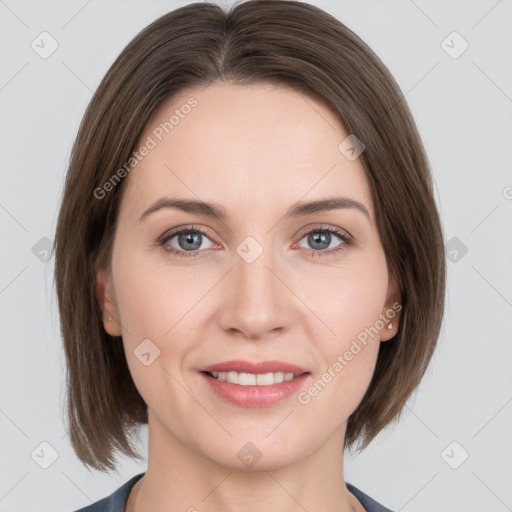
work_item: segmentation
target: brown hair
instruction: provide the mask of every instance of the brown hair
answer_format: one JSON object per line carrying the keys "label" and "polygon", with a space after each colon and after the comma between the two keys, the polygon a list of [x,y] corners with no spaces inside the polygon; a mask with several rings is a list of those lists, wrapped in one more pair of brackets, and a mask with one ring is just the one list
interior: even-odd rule
{"label": "brown hair", "polygon": [[147,406],[139,394],[130,374],[122,346],[103,329],[101,310],[95,295],[97,269],[108,266],[124,179],[100,200],[93,193],[128,161],[151,114],[178,91],[190,87],[205,87],[218,79],[244,85],[267,81],[292,88],[322,102],[336,114],[345,129],[363,142],[366,150],[360,155],[370,185],[378,229],[391,276],[399,283],[402,308],[398,332],[392,340],[381,344],[373,378],[359,406],[348,419],[345,443],[349,448],[360,438],[362,450],[385,426],[398,419],[403,406],[423,377],[436,345],[444,312],[445,268],[443,240],[428,161],[414,121],[398,85],[375,53],[345,25],[319,8],[302,2],[283,0],[253,0],[235,3],[228,12],[211,3],[192,3],[163,15],[139,33],[125,48],[104,76],[83,117],[70,159],[55,238],[55,278],[67,367],[67,414],[71,443],[81,462],[100,470],[115,469],[115,449],[140,460],[129,438],[139,424],[147,423]]}

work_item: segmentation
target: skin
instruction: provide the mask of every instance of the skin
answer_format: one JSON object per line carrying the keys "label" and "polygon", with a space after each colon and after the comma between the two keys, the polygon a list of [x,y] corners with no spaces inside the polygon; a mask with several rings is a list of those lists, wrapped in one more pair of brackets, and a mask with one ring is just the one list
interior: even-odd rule
{"label": "skin", "polygon": [[[151,118],[139,141],[143,141],[193,95],[199,104],[127,175],[114,242],[110,269],[97,274],[97,295],[103,310],[105,330],[115,337],[121,334],[130,371],[139,392],[149,407],[147,472],[130,493],[127,512],[183,510],[238,512],[337,511],[365,511],[361,504],[346,488],[343,475],[343,450],[347,419],[360,403],[372,377],[380,345],[396,334],[399,312],[392,321],[392,329],[385,327],[305,406],[293,395],[269,407],[247,408],[228,403],[208,389],[198,371],[202,367],[231,359],[280,360],[304,366],[311,374],[305,389],[320,377],[367,327],[371,326],[400,299],[395,283],[389,279],[385,256],[377,229],[369,186],[360,158],[350,162],[337,147],[349,135],[329,108],[298,92],[268,84],[245,86],[217,82],[203,89],[187,89],[167,102]],[[166,252],[155,240],[172,228],[190,224],[209,231],[200,241],[202,257],[177,257]],[[142,212],[164,195],[220,202],[228,214],[224,221],[165,207],[139,221]],[[371,218],[352,208],[331,210],[293,219],[282,218],[292,203],[326,198],[339,194],[364,204]],[[307,233],[325,224],[350,233],[355,242],[337,254],[317,256],[322,251],[308,241]],[[235,250],[249,234],[263,247],[263,253],[249,265]],[[146,367],[133,352],[148,337],[160,351],[160,356]],[[238,451],[249,441],[263,454],[255,466],[248,469],[237,457]],[[166,244],[189,254],[176,236]],[[345,243],[333,233],[328,250]]]}

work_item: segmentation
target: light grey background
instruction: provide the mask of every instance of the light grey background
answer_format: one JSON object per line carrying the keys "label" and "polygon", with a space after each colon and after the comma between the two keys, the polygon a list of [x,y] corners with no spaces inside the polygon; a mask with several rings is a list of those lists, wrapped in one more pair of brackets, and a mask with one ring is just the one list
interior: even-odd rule
{"label": "light grey background", "polygon": [[[387,429],[358,457],[345,456],[346,479],[394,511],[415,512],[497,512],[512,510],[512,166],[512,2],[508,1],[317,0],[311,2],[336,16],[371,46],[395,76],[414,115],[430,158],[446,242],[456,237],[448,247],[448,288],[446,313],[438,349],[421,386],[405,408],[399,425]],[[45,237],[53,241],[60,194],[72,143],[84,110],[101,78],[127,42],[154,19],[188,1],[44,1],[0,0],[0,145],[1,186],[0,191],[1,254],[0,299],[2,335],[0,425],[0,512],[33,511],[70,512],[108,495],[147,465],[120,458],[119,472],[111,475],[87,471],[73,453],[64,429],[64,363],[53,284],[53,258],[44,263]],[[30,47],[43,30],[49,32],[60,46],[45,60]],[[466,51],[456,58],[451,57],[463,48],[463,41],[452,35],[442,43],[455,30],[470,44]],[[46,470],[39,465],[51,462],[51,448],[41,442],[49,443],[59,456]],[[145,454],[147,429],[141,430],[141,452]],[[469,457],[459,466],[467,451]]]}

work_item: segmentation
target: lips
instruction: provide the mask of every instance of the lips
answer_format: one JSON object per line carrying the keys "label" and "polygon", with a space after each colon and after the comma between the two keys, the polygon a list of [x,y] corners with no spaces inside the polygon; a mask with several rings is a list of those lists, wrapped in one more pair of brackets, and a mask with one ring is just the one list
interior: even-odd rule
{"label": "lips", "polygon": [[258,408],[271,406],[299,392],[311,379],[311,375],[307,373],[287,381],[270,385],[266,385],[262,386],[256,385],[243,386],[225,381],[221,381],[211,377],[209,373],[205,372],[200,372],[202,379],[207,385],[216,395],[225,400],[240,407]]}
{"label": "lips", "polygon": [[301,375],[305,373],[309,373],[307,369],[294,364],[273,360],[259,362],[255,362],[239,360],[232,360],[208,366],[201,369],[201,371],[210,373],[215,372],[233,372],[255,374],[278,373],[278,372],[287,373],[292,373],[297,376]]}
{"label": "lips", "polygon": [[247,407],[265,407],[273,405],[298,392],[305,384],[311,380],[311,374],[304,368],[294,364],[277,361],[252,362],[238,360],[236,361],[228,361],[205,367],[200,370],[200,375],[209,388],[222,398],[238,406]]}

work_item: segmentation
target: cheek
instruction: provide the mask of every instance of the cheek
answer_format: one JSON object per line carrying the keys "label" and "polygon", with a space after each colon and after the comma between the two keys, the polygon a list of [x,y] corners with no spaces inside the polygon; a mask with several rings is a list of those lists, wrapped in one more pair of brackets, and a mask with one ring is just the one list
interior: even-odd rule
{"label": "cheek", "polygon": [[[171,375],[181,374],[188,363],[189,354],[193,353],[202,338],[198,336],[196,331],[201,325],[201,319],[205,314],[201,299],[215,283],[217,279],[215,275],[172,266],[159,256],[146,254],[136,248],[123,249],[122,239],[113,254],[113,274],[119,315],[123,330],[123,341],[128,364],[137,388],[148,404],[164,389],[169,390]],[[138,356],[146,345],[152,359],[152,352],[159,355],[150,366],[144,366]]]}
{"label": "cheek", "polygon": [[344,413],[349,415],[358,405],[370,383],[374,370],[380,345],[379,330],[383,327],[379,317],[383,313],[388,281],[384,257],[361,263],[362,267],[358,269],[354,267],[338,272],[336,279],[328,279],[318,274],[315,279],[316,287],[306,286],[302,291],[309,307],[315,314],[308,313],[303,322],[308,330],[307,337],[315,342],[315,347],[321,359],[320,372],[315,378],[315,385],[306,390],[302,403],[310,403],[311,409],[321,413],[321,409],[328,407],[338,411],[337,417],[343,417]]}
{"label": "cheek", "polygon": [[[188,319],[187,312],[191,307],[192,296],[198,301],[198,290],[188,286],[183,274],[173,271],[160,263],[156,267],[151,257],[138,255],[136,250],[124,252],[121,258],[121,244],[113,266],[113,272],[118,310],[123,332],[123,343],[128,364],[134,383],[144,400],[153,411],[170,410],[178,404],[186,403],[187,398],[176,384],[175,378],[181,381],[180,365],[191,347],[190,339],[182,330]],[[149,354],[145,361],[144,354]],[[184,405],[181,410],[187,409]]]}
{"label": "cheek", "polygon": [[383,312],[387,291],[388,279],[384,254],[376,252],[358,256],[357,261],[335,269],[323,269],[310,273],[307,280],[302,283],[298,295],[304,300],[309,312],[305,318],[312,318],[304,323],[310,330],[308,339],[322,341],[323,350],[330,354],[343,349],[349,345],[351,340],[359,336],[362,342],[367,335],[369,341],[380,339],[373,328]]}
{"label": "cheek", "polygon": [[156,342],[171,336],[174,327],[201,297],[203,288],[199,281],[193,282],[194,275],[189,271],[173,268],[165,262],[164,258],[153,253],[143,254],[142,249],[132,248],[122,251],[123,243],[120,239],[118,251],[114,251],[113,271],[118,309],[119,314],[128,338],[133,342],[147,338],[154,338]]}
{"label": "cheek", "polygon": [[355,410],[363,398],[373,376],[380,345],[380,340],[375,324],[381,311],[381,294],[376,294],[371,299],[365,287],[359,286],[353,289],[347,285],[344,293],[332,294],[330,302],[324,295],[323,299],[325,306],[323,319],[334,332],[310,337],[314,341],[316,350],[319,355],[321,363],[318,370],[311,383],[298,397],[298,402],[304,406],[301,419],[323,418],[323,428],[328,432],[337,428],[340,422],[349,417]]}

